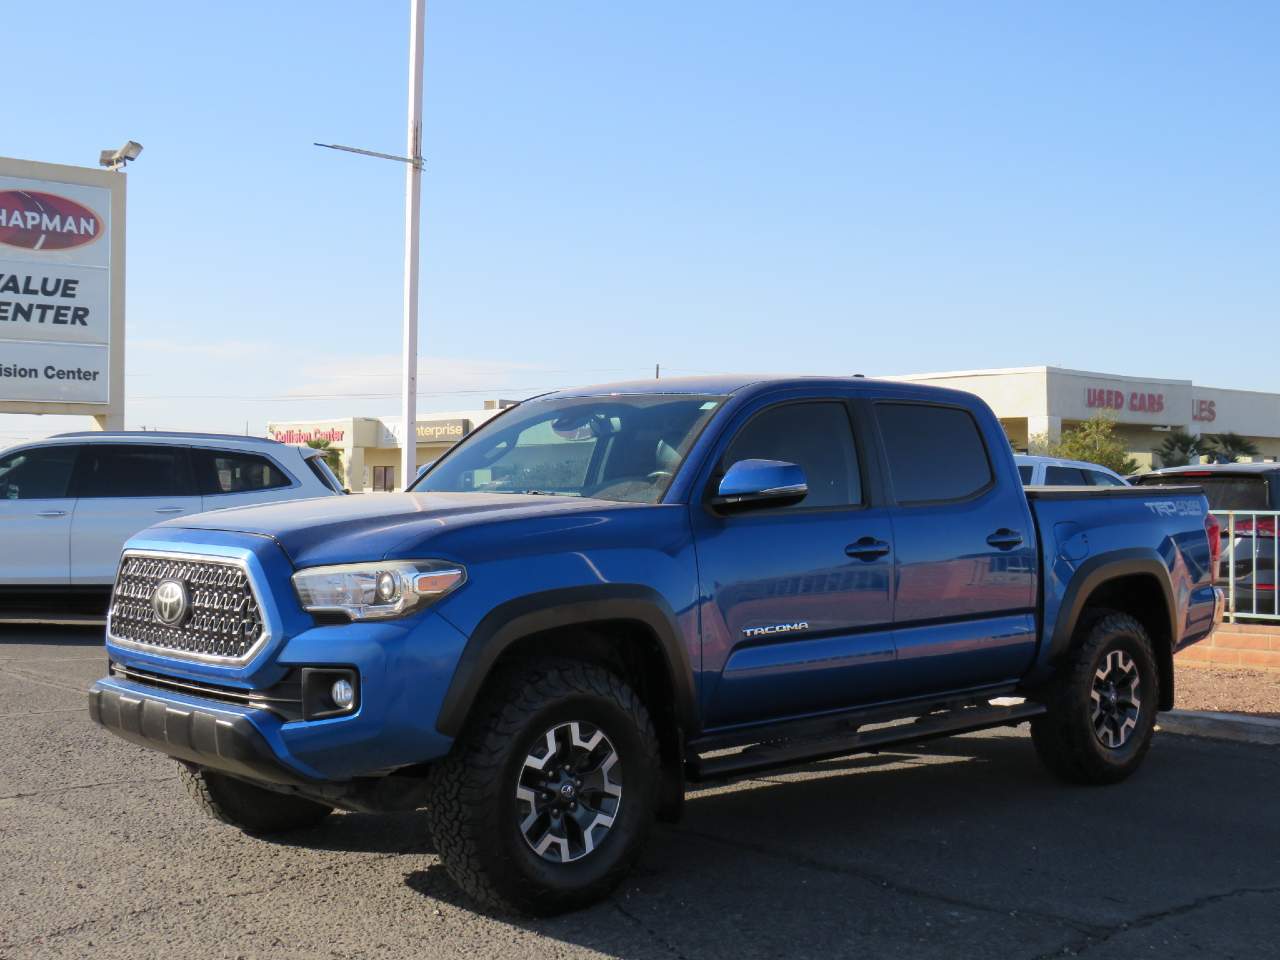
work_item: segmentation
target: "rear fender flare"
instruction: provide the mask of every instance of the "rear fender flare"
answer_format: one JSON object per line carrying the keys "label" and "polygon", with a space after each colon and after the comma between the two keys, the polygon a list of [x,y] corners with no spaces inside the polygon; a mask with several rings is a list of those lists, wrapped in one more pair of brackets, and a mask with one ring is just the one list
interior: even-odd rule
{"label": "rear fender flare", "polygon": [[1108,552],[1084,561],[1071,578],[1063,597],[1050,641],[1046,662],[1051,670],[1069,653],[1074,635],[1091,596],[1108,581],[1135,575],[1150,576],[1158,584],[1163,598],[1169,641],[1167,648],[1159,646],[1154,650],[1161,673],[1161,709],[1168,709],[1173,702],[1172,648],[1177,638],[1177,609],[1170,572],[1155,549],[1133,548]]}
{"label": "rear fender flare", "polygon": [[1168,569],[1154,550],[1135,548],[1109,552],[1089,559],[1080,565],[1071,579],[1064,594],[1050,642],[1049,658],[1052,662],[1058,660],[1069,651],[1073,635],[1090,596],[1107,581],[1134,575],[1151,575],[1159,585],[1164,599],[1171,638],[1176,636],[1176,608],[1172,584]]}

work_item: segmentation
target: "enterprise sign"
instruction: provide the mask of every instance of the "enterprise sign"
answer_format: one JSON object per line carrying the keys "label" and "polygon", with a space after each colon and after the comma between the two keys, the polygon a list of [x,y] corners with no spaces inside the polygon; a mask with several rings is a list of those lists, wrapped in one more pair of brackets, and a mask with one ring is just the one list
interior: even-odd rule
{"label": "enterprise sign", "polygon": [[103,187],[0,175],[0,400],[105,405],[109,402],[112,270],[111,255],[111,191]]}

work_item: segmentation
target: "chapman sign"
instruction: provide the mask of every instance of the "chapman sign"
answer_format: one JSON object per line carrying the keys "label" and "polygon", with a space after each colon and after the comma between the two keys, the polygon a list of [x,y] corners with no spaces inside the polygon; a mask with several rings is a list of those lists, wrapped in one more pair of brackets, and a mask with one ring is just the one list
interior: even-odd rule
{"label": "chapman sign", "polygon": [[85,413],[98,416],[106,427],[118,424],[123,405],[123,177],[109,172],[0,158],[0,411],[34,413]]}

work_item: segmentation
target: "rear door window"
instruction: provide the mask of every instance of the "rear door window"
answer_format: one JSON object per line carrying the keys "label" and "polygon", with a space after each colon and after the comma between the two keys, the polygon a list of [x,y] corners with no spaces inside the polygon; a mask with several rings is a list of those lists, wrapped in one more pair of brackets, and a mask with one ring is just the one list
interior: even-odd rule
{"label": "rear door window", "polygon": [[0,499],[15,500],[54,499],[67,497],[69,484],[79,447],[71,445],[58,445],[16,452],[0,459]]}
{"label": "rear door window", "polygon": [[1034,468],[1029,465],[1023,465],[1018,467],[1018,470],[1021,481],[1025,486],[1031,483],[1033,476]]}
{"label": "rear door window", "polygon": [[201,480],[202,493],[209,495],[244,493],[288,487],[292,481],[276,464],[264,457],[255,454],[199,449],[193,449],[192,454],[197,464]]}
{"label": "rear door window", "polygon": [[174,497],[197,496],[186,448],[155,445],[92,444],[85,447],[76,471],[75,493],[82,498],[105,498]]}
{"label": "rear door window", "polygon": [[896,500],[902,504],[961,500],[980,493],[992,484],[993,476],[985,445],[976,423],[969,412],[960,408],[914,403],[880,403],[875,406]]}
{"label": "rear door window", "polygon": [[1085,471],[1079,468],[1051,465],[1046,468],[1046,477],[1045,484],[1051,486],[1082,486],[1091,485]]}

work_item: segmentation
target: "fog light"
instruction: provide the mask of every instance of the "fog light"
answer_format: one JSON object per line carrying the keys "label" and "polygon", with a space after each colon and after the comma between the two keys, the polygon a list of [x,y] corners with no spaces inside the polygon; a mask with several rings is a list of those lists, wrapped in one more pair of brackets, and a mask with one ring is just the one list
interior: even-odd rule
{"label": "fog light", "polygon": [[355,692],[352,683],[346,679],[338,679],[332,685],[330,694],[332,700],[337,707],[344,710],[350,709],[354,702]]}

